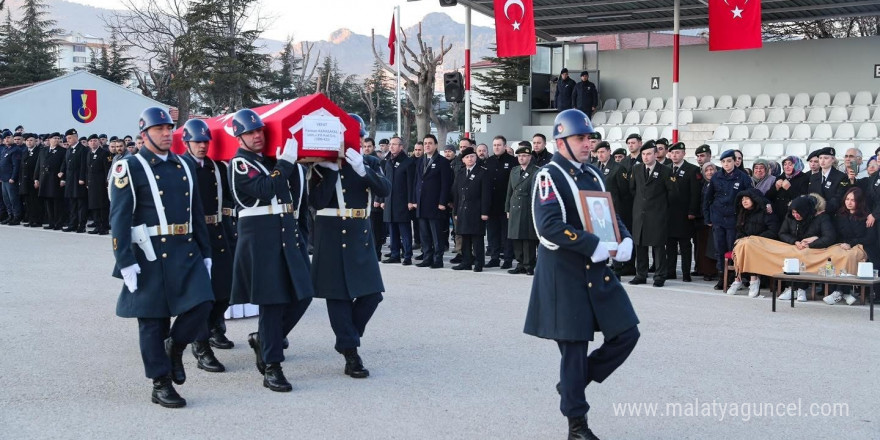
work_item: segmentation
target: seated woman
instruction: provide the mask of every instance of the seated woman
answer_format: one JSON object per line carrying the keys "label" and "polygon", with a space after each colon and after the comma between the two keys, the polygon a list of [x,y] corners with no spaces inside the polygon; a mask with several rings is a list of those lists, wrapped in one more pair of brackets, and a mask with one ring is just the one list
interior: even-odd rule
{"label": "seated woman", "polygon": [[788,213],[790,202],[796,198],[807,193],[809,182],[809,175],[803,172],[805,166],[802,160],[796,156],[788,156],[783,161],[783,173],[777,178],[772,186],[765,194],[772,204],[773,212],[777,217],[778,221],[783,222]]}
{"label": "seated woman", "polygon": [[752,176],[753,186],[760,191],[763,196],[774,186],[776,179],[771,173],[769,162],[765,159],[757,159],[754,163],[752,169],[753,171]]}
{"label": "seated woman", "polygon": [[[825,207],[825,200],[817,194],[812,194],[798,197],[791,202],[789,215],[784,220],[779,232],[779,240],[785,243],[794,245],[798,250],[811,249],[824,249],[835,243],[836,233],[829,217],[824,211]],[[797,289],[796,293],[798,302],[806,302],[806,292],[802,285],[796,285]],[[791,300],[792,290],[789,286],[779,297],[780,300]]]}
{"label": "seated woman", "polygon": [[[855,187],[849,189],[844,196],[844,201],[834,220],[834,224],[837,234],[838,245],[845,250],[849,250],[860,244],[866,248],[873,245],[876,241],[877,233],[873,226],[868,228],[867,223],[868,212],[862,189]],[[829,305],[837,304],[844,300],[849,306],[856,302],[858,294],[852,286],[847,286],[848,291],[844,294],[841,286],[834,286],[834,291],[822,299]]]}
{"label": "seated woman", "polygon": [[[766,212],[764,199],[758,188],[750,188],[738,193],[736,199],[737,210],[736,233],[736,239],[752,236],[758,236],[770,239],[776,239],[779,228],[778,222],[775,215]],[[754,298],[758,296],[760,281],[757,274],[750,274],[749,297]],[[737,274],[735,281],[731,284],[726,293],[733,296],[743,287],[742,274]],[[754,168],[757,176],[759,168]]]}

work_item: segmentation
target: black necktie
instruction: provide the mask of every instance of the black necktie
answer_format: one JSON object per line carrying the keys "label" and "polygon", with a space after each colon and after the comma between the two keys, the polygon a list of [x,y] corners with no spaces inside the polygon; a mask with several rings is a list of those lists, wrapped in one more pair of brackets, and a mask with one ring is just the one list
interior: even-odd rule
{"label": "black necktie", "polygon": [[604,163],[600,163],[600,171],[604,173],[605,168],[605,164]]}
{"label": "black necktie", "polygon": [[678,166],[674,166],[673,169],[673,174],[677,174],[678,172],[679,167]]}
{"label": "black necktie", "polygon": [[646,167],[645,170],[645,180],[647,181],[649,179],[650,173],[650,169]]}
{"label": "black necktie", "polygon": [[826,182],[827,177],[824,174],[822,177],[822,184],[824,185]]}

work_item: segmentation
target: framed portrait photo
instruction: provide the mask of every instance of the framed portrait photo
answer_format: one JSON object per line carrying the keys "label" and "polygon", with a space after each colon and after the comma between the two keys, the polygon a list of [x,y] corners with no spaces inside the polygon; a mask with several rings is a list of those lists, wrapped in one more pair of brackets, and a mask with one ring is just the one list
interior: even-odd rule
{"label": "framed portrait photo", "polygon": [[600,241],[609,249],[609,253],[614,256],[621,240],[617,219],[610,193],[595,191],[579,191],[579,196],[581,200],[584,211],[585,225],[587,231],[599,237]]}

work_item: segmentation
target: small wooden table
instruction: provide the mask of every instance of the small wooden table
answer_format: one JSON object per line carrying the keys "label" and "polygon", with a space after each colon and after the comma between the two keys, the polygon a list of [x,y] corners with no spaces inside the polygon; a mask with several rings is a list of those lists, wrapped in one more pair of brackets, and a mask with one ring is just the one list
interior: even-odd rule
{"label": "small wooden table", "polygon": [[[874,319],[874,285],[880,282],[880,277],[866,278],[860,278],[853,275],[841,277],[840,276],[832,277],[821,276],[814,272],[805,272],[800,274],[792,274],[778,273],[771,276],[776,279],[777,285],[777,290],[776,294],[772,295],[772,311],[776,312],[776,296],[782,292],[782,287],[783,281],[790,281],[791,283],[800,282],[826,285],[826,295],[828,284],[838,284],[862,287],[863,292],[863,298],[866,298],[869,304],[869,317],[872,322]],[[792,285],[791,307],[794,308],[795,298],[795,290]],[[864,294],[865,286],[870,293],[867,297]]]}

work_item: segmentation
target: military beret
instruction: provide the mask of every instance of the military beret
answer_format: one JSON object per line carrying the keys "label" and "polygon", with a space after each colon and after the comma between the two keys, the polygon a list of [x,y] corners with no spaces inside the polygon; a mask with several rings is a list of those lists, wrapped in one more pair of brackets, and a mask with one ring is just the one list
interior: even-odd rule
{"label": "military beret", "polygon": [[568,69],[566,68],[562,68],[560,74],[560,75],[563,74],[568,73]]}
{"label": "military beret", "polygon": [[105,134],[101,134],[97,137],[102,138],[107,138],[107,135]]}
{"label": "military beret", "polygon": [[720,160],[722,160],[722,161],[727,158],[731,158],[735,160],[735,150],[730,149],[721,154]]}
{"label": "military beret", "polygon": [[72,129],[68,129],[65,133],[65,136],[69,135],[73,135],[75,136],[78,134],[76,130],[77,129],[70,128]]}
{"label": "military beret", "polygon": [[22,133],[13,133],[12,136],[16,137],[20,137],[24,134]]}
{"label": "military beret", "polygon": [[640,141],[642,140],[641,136],[640,135],[636,133],[633,133],[628,136],[627,135],[626,141],[630,140],[631,139],[636,139]]}
{"label": "military beret", "polygon": [[22,136],[26,139],[36,138],[37,136],[36,134],[32,133],[26,133]]}
{"label": "military beret", "polygon": [[529,146],[521,146],[515,150],[515,155],[524,154],[531,154],[532,150],[533,149]]}
{"label": "military beret", "polygon": [[92,134],[86,139],[88,140],[99,139],[99,136],[96,134]]}
{"label": "military beret", "polygon": [[389,139],[385,138],[384,138],[379,141],[379,145],[388,144],[390,143]]}
{"label": "military beret", "polygon": [[597,132],[594,132],[587,135],[588,139],[602,140],[602,136],[601,133]]}
{"label": "military beret", "polygon": [[669,145],[669,141],[665,138],[660,138],[655,141],[655,144],[658,144]]}
{"label": "military beret", "polygon": [[614,150],[613,154],[614,156],[619,155],[624,155],[624,157],[627,153],[625,149],[623,148],[619,148],[615,150]]}
{"label": "military beret", "polygon": [[814,158],[818,158],[819,152],[821,150],[816,150],[809,153],[806,160],[808,161]]}
{"label": "military beret", "polygon": [[600,141],[596,147],[596,150],[600,149],[605,148],[610,150],[610,144],[606,141]]}
{"label": "military beret", "polygon": [[581,76],[589,76],[589,72],[587,71],[582,71],[580,75]]}
{"label": "military beret", "polygon": [[9,130],[7,129],[3,131],[3,137],[7,137],[12,136],[12,132]]}
{"label": "military beret", "polygon": [[110,137],[109,141],[115,141],[119,140],[117,136],[114,136]]}
{"label": "military beret", "polygon": [[463,157],[467,156],[471,154],[476,154],[476,152],[474,148],[472,147],[467,147],[462,150],[461,151],[461,157]]}
{"label": "military beret", "polygon": [[828,155],[834,157],[836,154],[835,149],[831,147],[826,147],[818,150],[817,151],[817,156],[826,155]]}
{"label": "military beret", "polygon": [[87,140],[87,138],[85,137],[81,137],[77,140],[80,142],[83,142]]}
{"label": "military beret", "polygon": [[683,150],[686,148],[684,143],[682,142],[677,142],[673,144],[668,148],[668,151]]}
{"label": "military beret", "polygon": [[21,125],[19,125],[15,127],[15,130],[23,129],[23,126]]}
{"label": "military beret", "polygon": [[711,155],[712,154],[710,145],[704,144],[702,145],[701,145],[696,149],[695,154],[700,154],[707,153]]}
{"label": "military beret", "polygon": [[653,150],[656,149],[656,145],[655,141],[651,140],[648,140],[650,141],[646,141],[641,147],[639,152],[644,151],[649,149]]}
{"label": "military beret", "polygon": [[456,149],[456,147],[455,146],[450,144],[451,145],[445,145],[444,150],[445,151],[455,151]]}
{"label": "military beret", "polygon": [[54,132],[49,135],[49,138],[59,137],[60,139],[61,135],[59,132]]}

